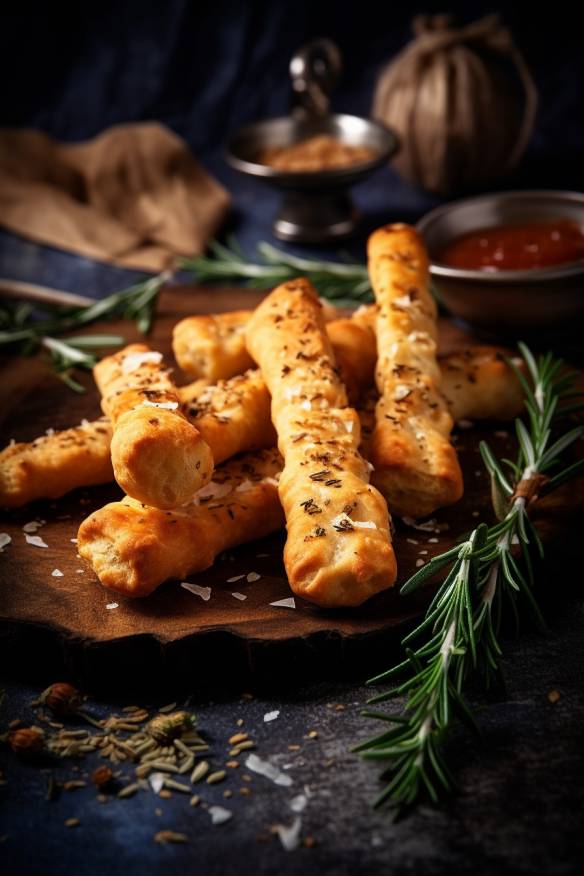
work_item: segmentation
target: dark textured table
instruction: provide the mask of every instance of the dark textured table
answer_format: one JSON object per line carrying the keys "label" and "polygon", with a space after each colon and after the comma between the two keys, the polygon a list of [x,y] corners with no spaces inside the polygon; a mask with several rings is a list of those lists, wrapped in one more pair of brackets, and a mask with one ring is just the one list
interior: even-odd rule
{"label": "dark textured table", "polygon": [[[565,593],[552,612],[552,633],[546,638],[528,634],[508,647],[505,668],[508,687],[505,698],[483,698],[479,716],[483,737],[479,740],[463,732],[452,734],[448,756],[460,784],[460,795],[441,811],[426,807],[396,825],[386,812],[371,811],[370,802],[377,789],[377,768],[350,754],[348,748],[374,728],[358,715],[368,692],[363,687],[325,684],[247,701],[235,695],[198,703],[196,695],[188,701],[198,715],[200,729],[220,758],[239,717],[258,744],[257,754],[271,760],[294,780],[285,788],[253,773],[250,796],[239,796],[241,765],[225,783],[201,787],[202,800],[230,808],[234,818],[222,825],[212,825],[208,811],[189,807],[188,797],[177,793],[167,801],[143,791],[130,799],[98,804],[93,787],[63,793],[50,803],[46,799],[46,777],[39,769],[18,763],[3,750],[0,759],[8,781],[1,791],[0,866],[3,873],[64,874],[73,872],[126,874],[128,870],[155,873],[171,872],[293,874],[464,873],[579,874],[584,857],[582,814],[584,696],[582,686],[584,675],[583,608],[581,598]],[[301,836],[314,838],[314,845],[287,852],[268,828],[275,823],[290,825],[294,817],[289,802],[300,793],[308,798],[302,818]],[[3,726],[13,717],[26,715],[34,690],[10,685],[0,717]],[[187,845],[155,845],[153,837],[161,828],[183,832],[190,838]],[[80,818],[80,826],[69,830],[63,823],[70,817]],[[271,710],[281,711],[275,720],[265,724],[262,717]],[[70,766],[55,770],[55,776],[73,777]],[[551,689],[560,692],[560,699],[552,704],[546,696]],[[235,790],[232,799],[222,797],[225,786]],[[300,745],[300,751],[289,751],[288,745]],[[101,710],[92,702],[94,715]]]}

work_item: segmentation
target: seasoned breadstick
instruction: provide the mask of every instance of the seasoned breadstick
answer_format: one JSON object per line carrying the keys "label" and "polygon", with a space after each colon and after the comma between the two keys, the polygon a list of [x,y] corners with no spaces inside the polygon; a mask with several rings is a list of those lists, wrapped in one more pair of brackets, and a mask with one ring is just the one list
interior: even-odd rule
{"label": "seasoned breadstick", "polygon": [[396,564],[390,538],[388,510],[382,496],[368,484],[368,466],[357,451],[359,440],[359,421],[355,411],[348,407],[345,390],[336,373],[334,357],[315,290],[305,278],[282,284],[268,296],[253,314],[246,331],[247,348],[260,366],[272,398],[272,418],[278,434],[278,444],[285,463],[278,490],[287,521],[288,537],[284,553],[284,561],[292,591],[321,606],[356,606],[395,582]]}
{"label": "seasoned breadstick", "polygon": [[93,422],[84,421],[80,426],[42,436],[29,443],[15,443],[5,448],[0,454],[0,506],[10,508],[18,507],[41,498],[57,498],[78,487],[105,483],[113,479],[113,474],[110,453],[111,427],[106,417]]}
{"label": "seasoned breadstick", "polygon": [[[73,489],[110,481],[113,477],[110,453],[111,428],[107,418],[74,429],[51,433],[32,442],[9,446],[0,452],[0,507],[18,507],[40,498],[58,498]],[[211,448],[215,459],[221,459],[262,446],[273,446],[277,441],[270,417],[270,396],[259,371],[253,371],[214,386],[201,379],[176,390],[185,410]],[[468,418],[506,420],[519,416],[523,407],[523,396],[520,384],[495,347],[474,347],[440,357],[441,391],[455,420]],[[373,430],[378,392],[371,390],[358,406],[362,429],[362,453],[368,458],[367,440]]]}
{"label": "seasoned breadstick", "polygon": [[[188,317],[176,324],[173,331],[173,352],[179,367],[187,374],[193,377],[206,379],[213,382],[240,374],[255,365],[245,345],[245,328],[253,312],[248,309],[217,314]],[[327,322],[338,318],[339,313],[336,307],[321,299],[324,317]]]}
{"label": "seasoned breadstick", "polygon": [[283,513],[279,502],[276,478],[281,468],[281,458],[275,449],[235,459],[215,470],[213,481],[199,491],[193,502],[176,511],[166,511],[144,506],[132,499],[109,504],[92,514],[82,523],[78,533],[78,550],[81,557],[89,562],[105,587],[127,597],[149,596],[164,580],[181,577],[210,568],[220,551],[263,537],[283,526]]}
{"label": "seasoned breadstick", "polygon": [[187,403],[187,397],[191,396],[188,386],[178,392],[183,401],[185,413],[211,448],[215,465],[239,453],[272,447],[276,444],[276,436],[270,417],[271,400],[264,380],[258,370],[251,370],[243,374],[207,387],[201,391],[198,387],[195,396]]}
{"label": "seasoned breadstick", "polygon": [[134,344],[115,354],[102,359],[94,368],[94,376],[102,397],[102,409],[112,422],[113,428],[111,451],[115,478],[128,495],[146,504],[163,509],[176,507],[190,500],[198,490],[210,480],[214,468],[211,450],[198,431],[187,419],[179,408],[177,391],[161,363],[161,354],[150,351],[146,345]]}
{"label": "seasoned breadstick", "polygon": [[[512,369],[505,361],[500,350],[494,347],[484,346],[476,346],[451,353],[438,359],[441,375],[440,390],[455,421],[463,419],[481,419],[512,420],[520,414],[524,406],[524,394],[520,383]],[[516,366],[523,370],[523,359],[518,358],[513,360]]]}
{"label": "seasoned breadstick", "polygon": [[191,376],[203,378],[213,382],[240,374],[254,365],[245,345],[245,327],[251,314],[248,309],[213,315],[203,315],[185,318],[174,326],[172,343],[174,355],[181,369]]}
{"label": "seasoned breadstick", "polygon": [[460,498],[463,490],[462,477],[456,454],[449,440],[453,421],[438,387],[440,375],[436,357],[436,306],[428,290],[429,267],[428,259],[421,240],[413,228],[403,224],[395,224],[379,229],[370,236],[368,243],[369,272],[378,307],[376,326],[378,357],[376,381],[380,396],[376,411],[376,425],[370,444],[371,461],[375,469],[373,480],[387,499],[391,511],[403,516],[423,516]]}

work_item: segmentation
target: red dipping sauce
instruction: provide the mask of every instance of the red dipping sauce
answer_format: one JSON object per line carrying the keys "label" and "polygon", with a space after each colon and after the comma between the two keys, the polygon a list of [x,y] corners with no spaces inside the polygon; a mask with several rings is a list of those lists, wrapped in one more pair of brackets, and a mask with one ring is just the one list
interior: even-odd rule
{"label": "red dipping sauce", "polygon": [[477,230],[456,238],[440,255],[440,262],[455,268],[492,272],[504,270],[519,270],[543,268],[584,259],[584,232],[576,222],[565,218],[552,221],[519,225],[503,225]]}

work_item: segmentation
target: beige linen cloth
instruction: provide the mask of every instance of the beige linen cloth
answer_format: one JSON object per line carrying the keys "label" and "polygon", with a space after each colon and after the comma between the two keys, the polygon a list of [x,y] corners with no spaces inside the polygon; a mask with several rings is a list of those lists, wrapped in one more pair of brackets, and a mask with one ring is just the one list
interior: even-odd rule
{"label": "beige linen cloth", "polygon": [[36,130],[0,130],[0,224],[32,240],[126,267],[155,272],[172,266],[177,257],[199,254],[218,230],[229,209],[229,195],[196,160],[183,140],[160,123],[137,123],[120,125],[107,130],[91,141],[75,144],[61,143]]}

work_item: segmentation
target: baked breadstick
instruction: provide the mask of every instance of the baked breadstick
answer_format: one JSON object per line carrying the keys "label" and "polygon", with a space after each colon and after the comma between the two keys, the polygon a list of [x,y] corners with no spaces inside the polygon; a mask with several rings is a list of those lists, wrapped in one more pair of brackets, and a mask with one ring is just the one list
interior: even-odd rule
{"label": "baked breadstick", "polygon": [[144,506],[130,498],[108,505],[92,514],[82,523],[78,533],[78,551],[82,558],[88,561],[105,587],[127,597],[149,596],[164,580],[178,578],[208,569],[222,550],[263,537],[283,526],[283,514],[279,500],[276,479],[281,468],[281,459],[275,448],[231,461],[214,472],[214,480],[199,491],[193,502],[178,510],[166,511]]}
{"label": "baked breadstick", "polygon": [[[0,507],[19,507],[31,501],[44,498],[58,498],[73,489],[107,482],[113,479],[110,451],[111,429],[107,418],[76,428],[46,435],[31,442],[9,446],[0,452]],[[258,370],[212,386],[202,379],[176,389],[185,410],[211,448],[215,459],[221,459],[262,446],[274,446],[276,438],[270,416],[270,395]],[[496,347],[474,347],[438,357],[441,374],[441,391],[455,420],[466,418],[504,420],[512,419],[520,414],[523,407],[523,393],[518,381]],[[362,399],[359,408],[362,431],[361,452],[368,458],[368,439],[373,430],[378,392],[372,389]]]}
{"label": "baked breadstick", "polygon": [[370,444],[371,461],[375,468],[373,480],[387,499],[391,511],[403,516],[424,516],[443,506],[451,504],[461,497],[463,488],[462,477],[456,454],[448,438],[454,421],[438,388],[440,375],[436,357],[436,306],[428,290],[429,268],[428,259],[421,240],[413,228],[402,223],[380,228],[370,236],[368,243],[369,272],[378,307],[376,326],[378,353],[376,381],[380,396],[376,411],[376,425]]}
{"label": "baked breadstick", "polygon": [[[196,378],[203,378],[213,382],[238,375],[255,365],[245,345],[245,328],[253,312],[252,310],[241,310],[217,314],[188,317],[176,324],[173,330],[173,352],[179,367],[187,374]],[[329,322],[339,317],[339,310],[333,305],[321,299],[325,321]]]}
{"label": "baked breadstick", "polygon": [[41,498],[57,498],[78,487],[105,483],[114,479],[110,454],[111,426],[106,418],[92,422],[85,421],[78,427],[41,436],[32,442],[11,444],[0,453],[0,506],[10,508],[18,507]]}
{"label": "baked breadstick", "polygon": [[368,484],[368,466],[358,452],[359,422],[355,411],[348,407],[345,390],[336,372],[334,358],[315,291],[305,278],[282,284],[268,296],[253,314],[246,331],[247,348],[260,366],[272,398],[272,418],[278,434],[278,444],[285,463],[279,486],[279,494],[286,517],[288,536],[284,553],[284,561],[292,591],[321,606],[356,606],[395,582],[396,564],[390,536],[388,511],[382,496]]}
{"label": "baked breadstick", "polygon": [[254,365],[245,345],[245,327],[251,314],[247,309],[219,314],[188,317],[177,323],[174,328],[172,342],[174,355],[179,366],[186,373],[194,377],[205,378],[212,382],[238,375]]}
{"label": "baked breadstick", "polygon": [[[463,419],[477,419],[512,420],[522,412],[524,405],[524,392],[518,379],[497,348],[486,346],[476,346],[451,353],[438,359],[441,377],[440,390],[446,401],[451,414],[455,421]],[[513,360],[514,364],[523,371],[524,365],[523,360],[518,358]]]}
{"label": "baked breadstick", "polygon": [[198,490],[210,480],[214,468],[211,450],[198,431],[182,413],[177,392],[161,362],[161,354],[150,351],[146,345],[134,344],[115,354],[102,359],[94,368],[94,376],[102,397],[102,409],[112,422],[113,432],[111,447],[112,461],[115,478],[128,495],[146,504],[163,509],[174,508],[190,500]]}
{"label": "baked breadstick", "polygon": [[276,436],[270,417],[271,400],[264,380],[258,370],[251,370],[246,373],[197,391],[196,396],[189,402],[185,402],[190,393],[188,389],[179,390],[185,413],[211,448],[215,465],[239,453],[272,447],[276,444]]}

